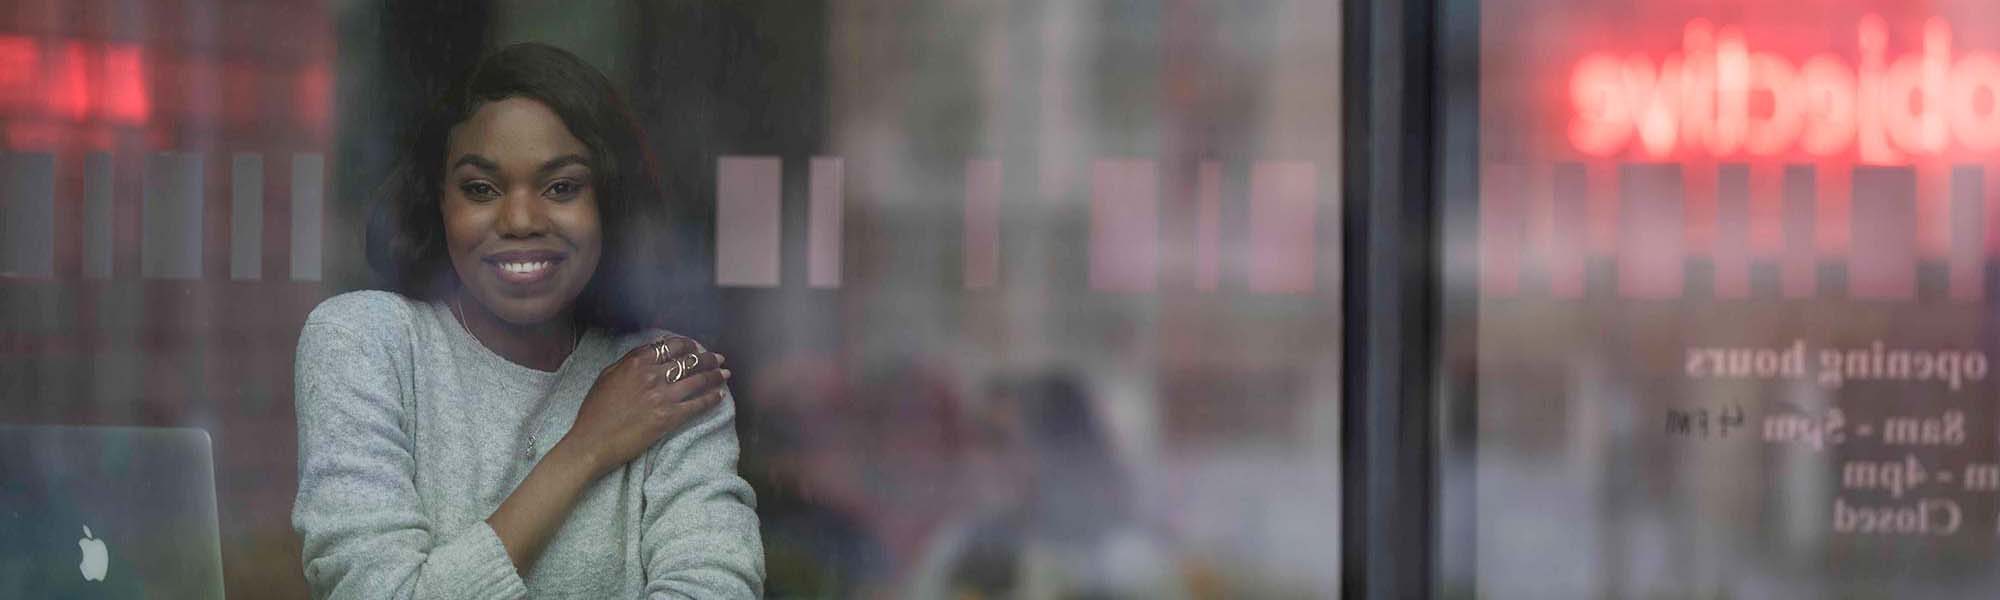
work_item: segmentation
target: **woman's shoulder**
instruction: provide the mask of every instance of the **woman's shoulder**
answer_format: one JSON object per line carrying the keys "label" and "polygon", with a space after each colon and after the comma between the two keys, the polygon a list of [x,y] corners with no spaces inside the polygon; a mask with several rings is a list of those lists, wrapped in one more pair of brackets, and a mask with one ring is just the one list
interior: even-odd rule
{"label": "woman's shoulder", "polygon": [[358,336],[369,338],[381,338],[396,337],[410,330],[409,326],[426,303],[397,293],[379,290],[358,290],[337,295],[320,302],[307,316],[305,327],[328,326]]}

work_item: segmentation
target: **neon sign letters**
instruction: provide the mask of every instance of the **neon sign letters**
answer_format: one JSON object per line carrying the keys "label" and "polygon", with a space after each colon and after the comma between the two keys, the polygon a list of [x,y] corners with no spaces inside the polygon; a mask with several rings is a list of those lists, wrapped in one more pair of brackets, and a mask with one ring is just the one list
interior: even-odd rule
{"label": "neon sign letters", "polygon": [[1887,25],[1879,15],[1865,15],[1858,24],[1858,65],[1831,53],[1819,53],[1797,62],[1779,54],[1751,48],[1740,29],[1697,19],[1684,26],[1682,50],[1657,61],[1643,55],[1589,54],[1572,70],[1568,91],[1573,113],[1566,135],[1571,145],[1584,155],[1606,157],[1630,151],[1652,159],[1706,154],[1713,157],[1853,156],[1865,164],[1904,164],[1910,156],[1936,155],[1955,149],[1978,153],[2000,150],[2000,55],[1976,51],[1953,53],[1951,26],[1937,17],[1925,22],[1918,51],[1889,57]]}

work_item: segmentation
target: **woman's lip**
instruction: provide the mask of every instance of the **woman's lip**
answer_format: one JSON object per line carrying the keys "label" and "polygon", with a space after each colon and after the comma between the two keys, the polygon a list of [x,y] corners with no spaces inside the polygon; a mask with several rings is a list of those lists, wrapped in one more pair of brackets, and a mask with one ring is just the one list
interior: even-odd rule
{"label": "woman's lip", "polygon": [[[517,285],[524,285],[536,283],[552,277],[563,261],[562,259],[543,259],[541,260],[509,261],[488,261],[489,268],[493,270],[497,277],[504,282]],[[517,272],[506,269],[502,266],[510,262],[543,262],[547,264],[536,270],[524,272]]]}

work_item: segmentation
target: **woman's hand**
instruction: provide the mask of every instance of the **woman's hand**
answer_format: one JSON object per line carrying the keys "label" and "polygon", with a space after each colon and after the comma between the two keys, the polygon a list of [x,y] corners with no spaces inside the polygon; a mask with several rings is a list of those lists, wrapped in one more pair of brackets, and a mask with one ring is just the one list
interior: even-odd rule
{"label": "woman's hand", "polygon": [[574,425],[558,445],[568,445],[586,460],[594,477],[625,464],[638,457],[660,439],[720,402],[730,371],[722,368],[723,356],[703,351],[694,341],[680,336],[635,348],[602,371],[583,402]]}
{"label": "woman's hand", "polygon": [[720,402],[729,371],[719,368],[724,357],[703,351],[688,338],[674,338],[635,349],[601,372],[584,401],[570,431],[487,520],[518,572],[527,573],[582,491],[603,474],[638,457],[660,439]]}

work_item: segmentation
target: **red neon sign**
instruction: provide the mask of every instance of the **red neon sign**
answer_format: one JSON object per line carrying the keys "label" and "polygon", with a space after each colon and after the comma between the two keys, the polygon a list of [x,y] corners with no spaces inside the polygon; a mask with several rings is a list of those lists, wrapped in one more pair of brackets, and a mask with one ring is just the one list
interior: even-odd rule
{"label": "red neon sign", "polygon": [[[47,48],[24,36],[0,35],[0,107],[12,111],[29,111],[64,120],[85,121],[95,118],[118,124],[144,124],[152,114],[152,101],[147,82],[147,64],[139,46],[126,44],[96,45],[73,41],[60,43]],[[50,61],[48,70],[43,69],[45,60]]]}
{"label": "red neon sign", "polygon": [[1957,147],[1974,153],[2000,150],[2000,56],[1984,51],[1953,53],[1951,26],[1934,17],[1924,24],[1919,52],[1887,57],[1888,27],[1879,15],[1862,16],[1858,26],[1859,66],[1828,52],[1797,60],[1751,48],[1741,30],[1696,19],[1684,26],[1682,49],[1657,61],[1644,55],[1589,54],[1577,63],[1570,78],[1569,97],[1574,112],[1567,135],[1574,149],[1589,156],[1615,156],[1630,149],[1653,159],[1700,153],[1717,157],[1782,155],[1794,152],[1825,158],[1853,152],[1863,164],[1902,164],[1908,156],[1936,155]]}
{"label": "red neon sign", "polygon": [[[274,61],[258,66],[256,59],[220,65],[214,57],[179,55],[138,44],[38,38],[0,32],[0,147],[16,149],[48,147],[76,143],[97,147],[107,146],[114,132],[129,127],[148,128],[156,137],[187,121],[182,117],[214,115],[224,117],[229,126],[263,128],[269,124],[265,111],[271,106],[290,107],[289,115],[302,133],[317,137],[325,134],[332,112],[333,77],[324,62],[278,63]],[[220,87],[220,92],[196,93],[189,88]],[[226,77],[217,78],[218,69],[227,69]]]}

